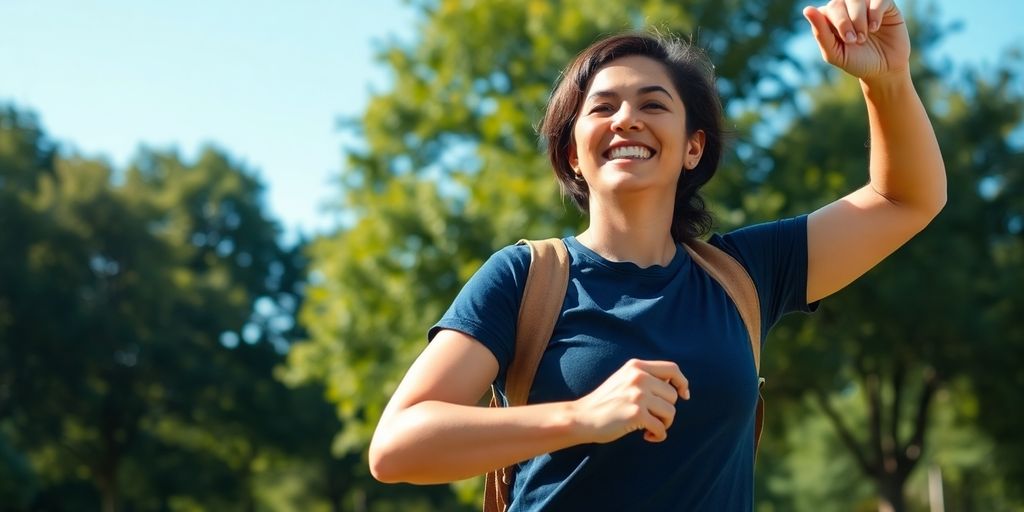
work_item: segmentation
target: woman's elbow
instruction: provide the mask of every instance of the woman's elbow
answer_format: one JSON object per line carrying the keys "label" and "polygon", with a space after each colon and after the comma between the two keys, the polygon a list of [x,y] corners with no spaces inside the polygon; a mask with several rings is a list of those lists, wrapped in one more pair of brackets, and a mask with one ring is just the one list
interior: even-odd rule
{"label": "woman's elbow", "polygon": [[921,198],[914,202],[907,211],[912,213],[912,217],[917,231],[921,231],[926,227],[939,215],[946,205],[947,201],[947,195],[946,188],[942,186],[926,196]]}
{"label": "woman's elbow", "polygon": [[421,462],[425,457],[420,449],[423,439],[420,434],[425,430],[427,417],[416,409],[385,415],[378,425],[371,440],[368,452],[368,461],[371,474],[375,479],[383,483],[410,483],[414,484],[435,483],[424,481],[420,472],[423,468]]}
{"label": "woman's elbow", "polygon": [[937,192],[923,212],[925,220],[924,224],[927,225],[931,223],[941,212],[947,204],[948,196],[944,187],[940,192]]}
{"label": "woman's elbow", "polygon": [[932,195],[931,207],[932,205],[932,217],[935,217],[943,210],[947,203],[948,199],[948,183],[945,178],[946,172],[943,164],[941,172],[942,178],[936,185],[936,189]]}
{"label": "woman's elbow", "polygon": [[[936,188],[931,198],[932,216],[935,217],[940,213],[947,203],[948,199],[948,184],[944,178]],[[942,174],[945,174],[944,169]]]}
{"label": "woman's elbow", "polygon": [[401,468],[398,463],[400,456],[389,445],[378,430],[371,441],[368,454],[369,469],[372,476],[377,480],[383,483],[399,483],[404,481],[401,474]]}

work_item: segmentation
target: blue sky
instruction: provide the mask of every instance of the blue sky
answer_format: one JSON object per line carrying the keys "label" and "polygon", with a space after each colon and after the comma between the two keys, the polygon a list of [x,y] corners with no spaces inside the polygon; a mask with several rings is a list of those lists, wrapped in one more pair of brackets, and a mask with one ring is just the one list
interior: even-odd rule
{"label": "blue sky", "polygon": [[[387,88],[387,72],[372,61],[373,48],[391,38],[410,40],[414,35],[415,15],[399,0],[377,0],[357,3],[350,0],[243,1],[235,0],[157,2],[118,0],[0,0],[0,101],[36,111],[46,132],[69,148],[90,156],[105,158],[121,169],[141,144],[159,148],[176,147],[184,157],[191,158],[204,143],[214,143],[257,172],[267,184],[267,203],[290,233],[325,231],[337,223],[320,205],[332,198],[331,178],[342,168],[342,146],[355,140],[338,130],[338,117],[359,115],[372,91]],[[941,49],[957,61],[993,65],[1003,49],[1012,44],[1024,49],[1024,3],[1019,0],[939,0],[943,20],[963,19],[965,29],[948,37]]]}

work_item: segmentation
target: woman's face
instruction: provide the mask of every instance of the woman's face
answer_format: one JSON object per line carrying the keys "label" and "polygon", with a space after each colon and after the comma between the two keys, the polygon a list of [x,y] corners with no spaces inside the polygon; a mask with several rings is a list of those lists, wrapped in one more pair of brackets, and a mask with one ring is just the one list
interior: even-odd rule
{"label": "woman's face", "polygon": [[586,179],[592,195],[655,189],[674,197],[676,183],[683,168],[692,169],[699,161],[705,136],[700,130],[687,140],[685,123],[686,111],[679,94],[661,63],[647,57],[630,56],[613,60],[599,70],[590,83],[577,116],[569,158],[570,165]]}

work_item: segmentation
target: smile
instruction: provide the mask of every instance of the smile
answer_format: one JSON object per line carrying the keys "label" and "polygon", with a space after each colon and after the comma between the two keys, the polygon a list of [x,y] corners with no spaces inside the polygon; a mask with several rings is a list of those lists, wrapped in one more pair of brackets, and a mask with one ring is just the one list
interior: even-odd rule
{"label": "smile", "polygon": [[615,147],[607,151],[605,155],[609,160],[621,159],[644,160],[651,158],[655,152],[645,146],[633,145],[628,146],[621,146]]}

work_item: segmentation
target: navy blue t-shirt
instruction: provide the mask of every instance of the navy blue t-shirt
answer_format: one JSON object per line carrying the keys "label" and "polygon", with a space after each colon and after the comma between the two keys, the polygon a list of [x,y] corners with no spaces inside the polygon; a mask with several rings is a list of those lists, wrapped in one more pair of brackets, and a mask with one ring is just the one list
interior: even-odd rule
{"label": "navy blue t-shirt", "polygon": [[[570,258],[569,285],[560,316],[540,364],[529,397],[529,403],[576,400],[592,391],[631,358],[675,361],[689,381],[691,399],[677,401],[675,419],[663,443],[645,442],[639,430],[610,443],[577,445],[521,462],[515,475],[510,511],[565,510],[740,511],[753,509],[753,427],[758,384],[747,331],[736,308],[724,289],[678,246],[669,265],[641,268],[634,263],[609,261],[570,237],[564,239]],[[442,319],[429,330],[430,340],[442,329],[454,329],[475,338],[492,352],[500,365],[495,384],[503,394],[506,369],[514,352],[516,322],[530,261],[528,246],[508,246],[495,253],[467,283]],[[709,240],[741,262],[755,282],[761,306],[762,339],[785,312],[814,310],[806,301],[807,259],[806,215],[743,228]]]}

